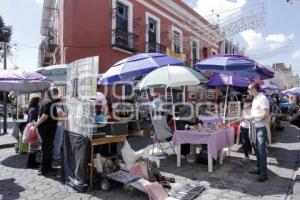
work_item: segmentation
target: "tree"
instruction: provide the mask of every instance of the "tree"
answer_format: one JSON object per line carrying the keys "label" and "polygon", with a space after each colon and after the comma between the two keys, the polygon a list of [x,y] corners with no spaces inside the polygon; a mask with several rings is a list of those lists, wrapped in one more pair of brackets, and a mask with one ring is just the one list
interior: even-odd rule
{"label": "tree", "polygon": [[[6,29],[5,24],[3,21],[3,20],[0,14],[0,42],[6,42],[8,43],[10,41],[11,37],[11,32],[10,28]],[[4,31],[5,29],[9,31]]]}

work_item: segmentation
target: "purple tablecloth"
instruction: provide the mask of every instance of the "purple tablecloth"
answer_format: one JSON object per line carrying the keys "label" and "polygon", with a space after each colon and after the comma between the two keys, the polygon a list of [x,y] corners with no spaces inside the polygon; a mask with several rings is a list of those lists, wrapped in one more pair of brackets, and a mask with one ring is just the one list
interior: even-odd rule
{"label": "purple tablecloth", "polygon": [[209,122],[213,123],[217,123],[222,122],[223,118],[220,116],[212,116],[202,115],[198,115],[198,119],[202,121],[204,123],[209,123]]}
{"label": "purple tablecloth", "polygon": [[205,132],[200,132],[197,130],[176,130],[173,135],[173,141],[174,145],[185,144],[208,144],[208,153],[215,159],[217,159],[217,155],[218,151],[222,150],[223,148],[232,146],[234,143],[234,130],[231,128],[227,128],[225,129],[219,129],[211,133]]}

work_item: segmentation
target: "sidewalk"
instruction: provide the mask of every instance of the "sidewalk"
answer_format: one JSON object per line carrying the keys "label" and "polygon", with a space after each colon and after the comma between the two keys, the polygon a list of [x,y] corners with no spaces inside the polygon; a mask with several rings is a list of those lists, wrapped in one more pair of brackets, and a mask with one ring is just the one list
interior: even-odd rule
{"label": "sidewalk", "polygon": [[[285,123],[286,128],[282,132],[278,132],[273,135],[273,144],[269,147],[268,162],[268,171],[269,179],[263,183],[256,182],[256,176],[248,173],[249,169],[255,169],[256,163],[254,156],[251,156],[251,161],[246,163],[242,162],[243,154],[238,152],[231,152],[231,157],[225,159],[223,165],[215,165],[213,173],[207,173],[207,165],[199,164],[192,164],[182,161],[182,168],[176,168],[176,156],[171,156],[160,160],[160,170],[163,175],[175,177],[176,182],[197,182],[206,187],[205,191],[199,195],[196,199],[201,200],[212,200],[216,199],[229,200],[233,199],[248,200],[271,200],[297,199],[295,188],[298,185],[291,179],[295,176],[299,161],[299,153],[300,145],[296,130]],[[57,181],[37,175],[37,170],[25,169],[26,155],[16,155],[13,148],[0,149],[0,185],[5,187],[0,187],[0,198],[7,199],[58,199],[126,199],[130,200],[139,199],[148,199],[144,193],[138,191],[128,192],[124,191],[122,186],[116,186],[109,192],[105,192],[98,190],[83,194],[76,192]]]}
{"label": "sidewalk", "polygon": [[0,149],[12,147],[14,147],[14,146],[16,143],[17,142],[15,138],[12,137],[11,132],[13,130],[8,130],[8,133],[4,135],[0,135]]}
{"label": "sidewalk", "polygon": [[7,134],[2,134],[3,132],[3,123],[1,120],[0,124],[1,122],[0,139],[0,149],[4,148],[13,147],[16,143],[17,142],[15,138],[12,137],[12,133],[13,123],[12,118],[8,118],[7,127],[8,125],[7,130]]}

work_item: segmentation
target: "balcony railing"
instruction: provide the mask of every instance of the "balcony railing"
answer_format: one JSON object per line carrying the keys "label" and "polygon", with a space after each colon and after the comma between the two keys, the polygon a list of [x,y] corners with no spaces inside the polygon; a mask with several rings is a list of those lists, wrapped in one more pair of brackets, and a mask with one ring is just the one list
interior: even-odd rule
{"label": "balcony railing", "polygon": [[52,28],[52,29],[49,30],[48,33],[47,47],[47,51],[52,53],[55,52],[56,48],[58,48],[57,39],[57,30]]}
{"label": "balcony railing", "polygon": [[47,45],[47,51],[53,53],[56,49],[58,46],[57,44],[49,43]]}
{"label": "balcony railing", "polygon": [[146,50],[150,53],[164,53],[165,55],[166,51],[166,46],[162,45],[158,43],[146,43]]}
{"label": "balcony railing", "polygon": [[115,38],[115,40],[112,46],[115,47],[121,48],[132,52],[137,52],[138,50],[137,46],[138,40],[138,36],[132,33],[130,33],[126,31],[119,29],[114,29],[113,31],[113,35]]}
{"label": "balcony railing", "polygon": [[202,61],[199,59],[193,59],[192,62],[192,68],[195,69],[195,66],[197,62]]}

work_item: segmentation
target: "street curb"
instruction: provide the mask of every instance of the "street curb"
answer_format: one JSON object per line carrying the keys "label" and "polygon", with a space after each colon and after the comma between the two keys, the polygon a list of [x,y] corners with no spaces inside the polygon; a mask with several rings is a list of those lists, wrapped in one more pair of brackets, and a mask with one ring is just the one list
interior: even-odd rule
{"label": "street curb", "polygon": [[15,144],[17,143],[9,143],[11,144],[6,144],[0,145],[0,149],[8,148],[15,147]]}

